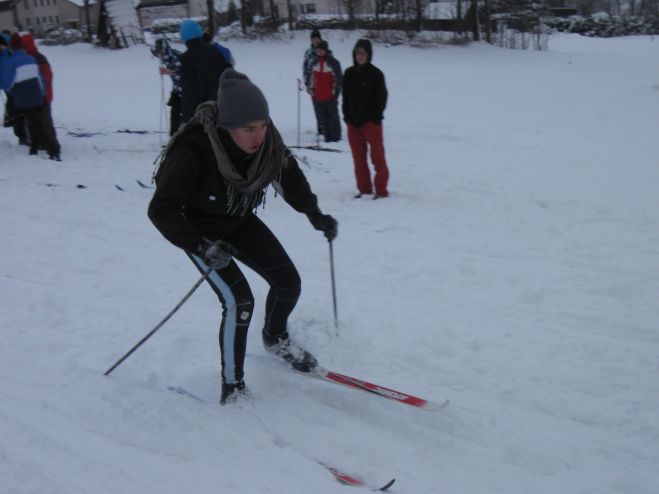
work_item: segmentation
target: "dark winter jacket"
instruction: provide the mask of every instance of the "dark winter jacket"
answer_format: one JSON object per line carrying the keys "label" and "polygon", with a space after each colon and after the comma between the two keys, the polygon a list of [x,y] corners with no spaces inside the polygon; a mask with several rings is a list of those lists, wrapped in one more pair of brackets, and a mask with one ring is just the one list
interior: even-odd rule
{"label": "dark winter jacket", "polygon": [[[161,165],[156,177],[157,187],[148,209],[149,217],[159,231],[173,244],[187,251],[194,251],[205,237],[212,241],[223,238],[240,226],[251,212],[245,215],[228,213],[227,185],[219,171],[210,142],[200,125],[183,136]],[[292,154],[287,151],[287,158],[279,183],[284,200],[298,211],[308,215],[320,212],[317,204],[317,200]],[[234,144],[227,132],[220,129],[219,135],[231,160],[239,171],[249,162],[249,157]]]}
{"label": "dark winter jacket", "polygon": [[368,52],[368,61],[363,65],[358,65],[353,53],[354,65],[346,70],[343,79],[343,95],[342,108],[345,121],[354,127],[359,128],[369,122],[381,123],[386,105],[388,94],[383,73],[371,63],[372,57],[372,49],[370,41],[361,38],[354,48],[362,48]]}
{"label": "dark winter jacket", "polygon": [[0,75],[0,88],[10,93],[15,107],[20,110],[24,110],[39,107],[44,104],[44,89],[38,65],[34,57],[27,54],[22,50],[16,50],[9,58],[6,62]]}
{"label": "dark winter jacket", "polygon": [[230,65],[215,47],[204,42],[199,38],[187,41],[188,50],[181,56],[182,121],[186,122],[193,116],[198,105],[203,102],[217,99],[217,94],[220,76]]}
{"label": "dark winter jacket", "polygon": [[53,73],[48,60],[42,53],[38,51],[34,38],[31,34],[28,33],[21,36],[25,52],[33,57],[38,65],[44,85],[45,99],[48,104],[52,103],[54,95],[53,90]]}

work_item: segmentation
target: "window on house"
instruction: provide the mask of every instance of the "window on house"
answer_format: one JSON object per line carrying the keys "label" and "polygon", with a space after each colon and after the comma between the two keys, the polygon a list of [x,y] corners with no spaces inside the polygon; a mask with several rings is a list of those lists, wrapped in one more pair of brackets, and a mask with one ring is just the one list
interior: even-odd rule
{"label": "window on house", "polygon": [[46,5],[50,5],[50,0],[46,0]]}
{"label": "window on house", "polygon": [[58,25],[59,23],[59,16],[57,15],[55,16],[56,22]]}
{"label": "window on house", "polygon": [[53,20],[53,17],[51,16],[49,16],[49,20],[52,24]]}
{"label": "window on house", "polygon": [[26,20],[27,26],[31,26],[31,20],[30,18],[26,18]]}
{"label": "window on house", "polygon": [[306,7],[307,13],[316,13],[316,8],[315,4],[311,3],[307,4],[306,3]]}
{"label": "window on house", "polygon": [[36,17],[36,21],[39,26],[40,24],[40,18],[38,17]]}
{"label": "window on house", "polygon": [[37,0],[33,0],[33,6],[36,7],[37,7]]}
{"label": "window on house", "polygon": [[300,4],[300,13],[303,14],[305,13],[305,6],[304,4]]}
{"label": "window on house", "polygon": [[43,0],[40,0],[40,4],[43,8],[44,4]]}
{"label": "window on house", "polygon": [[27,10],[29,10],[29,4],[28,0],[24,0],[24,8]]}

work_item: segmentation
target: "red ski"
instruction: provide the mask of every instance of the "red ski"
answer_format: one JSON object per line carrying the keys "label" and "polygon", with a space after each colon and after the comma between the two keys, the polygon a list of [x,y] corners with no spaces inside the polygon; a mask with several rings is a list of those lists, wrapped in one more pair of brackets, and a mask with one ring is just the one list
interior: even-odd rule
{"label": "red ski", "polygon": [[394,483],[396,479],[393,479],[383,486],[378,488],[379,487],[373,487],[358,479],[340,471],[337,469],[319,462],[323,466],[329,471],[333,474],[337,481],[343,484],[352,486],[357,487],[367,488],[374,492],[381,491],[383,492],[390,488]]}
{"label": "red ski", "polygon": [[319,366],[307,375],[315,378],[329,382],[342,385],[358,390],[367,392],[408,405],[429,411],[438,411],[444,408],[449,404],[449,399],[439,403],[430,401],[395,390],[369,382],[322,368]]}

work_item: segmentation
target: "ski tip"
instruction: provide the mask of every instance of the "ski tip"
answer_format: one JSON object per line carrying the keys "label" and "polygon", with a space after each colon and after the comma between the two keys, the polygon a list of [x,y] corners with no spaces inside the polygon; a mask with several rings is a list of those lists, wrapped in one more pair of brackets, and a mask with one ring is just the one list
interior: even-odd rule
{"label": "ski tip", "polygon": [[394,478],[381,488],[375,490],[374,492],[381,491],[379,492],[383,492],[387,490],[395,483],[396,479]]}
{"label": "ski tip", "polygon": [[442,402],[435,402],[427,401],[422,405],[419,406],[420,409],[432,412],[437,412],[442,410],[448,406],[450,402],[448,399]]}
{"label": "ski tip", "polygon": [[121,190],[119,191],[124,191],[126,190],[117,184],[115,184],[116,189]]}

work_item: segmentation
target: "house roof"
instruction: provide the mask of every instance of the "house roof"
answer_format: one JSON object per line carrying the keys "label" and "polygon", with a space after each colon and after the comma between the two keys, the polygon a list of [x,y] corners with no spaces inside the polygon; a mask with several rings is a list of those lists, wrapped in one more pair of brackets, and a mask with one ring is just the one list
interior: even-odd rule
{"label": "house roof", "polygon": [[[66,0],[69,2],[81,8],[84,7],[84,0]],[[94,0],[89,0],[89,4],[90,6],[96,4],[96,1]]]}
{"label": "house roof", "polygon": [[172,6],[173,5],[186,4],[188,0],[142,0],[137,3],[136,8],[138,9],[154,7]]}

